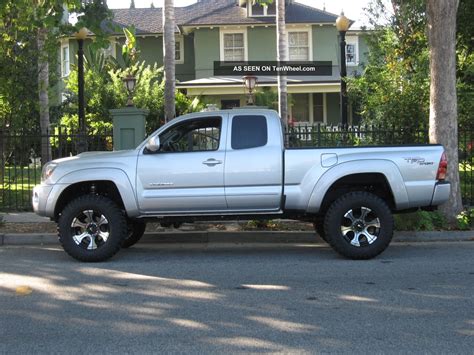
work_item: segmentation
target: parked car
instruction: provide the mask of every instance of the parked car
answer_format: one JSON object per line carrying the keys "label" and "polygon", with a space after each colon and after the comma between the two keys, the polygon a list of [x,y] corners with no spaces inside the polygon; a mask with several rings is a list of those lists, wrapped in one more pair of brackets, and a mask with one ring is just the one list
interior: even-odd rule
{"label": "parked car", "polygon": [[44,166],[41,184],[35,187],[33,193],[33,207],[37,214],[50,217],[58,223],[59,239],[65,251],[74,258],[84,261],[103,261],[113,256],[122,247],[129,247],[138,241],[143,234],[148,221],[171,223],[220,218],[239,219],[274,218],[288,218],[315,222],[316,231],[339,253],[351,259],[371,259],[387,248],[393,236],[393,214],[420,208],[431,209],[447,201],[451,184],[445,180],[447,163],[443,147],[438,145],[294,149],[286,148],[282,123],[276,111],[257,109],[238,109],[212,112],[194,113],[177,118],[160,128],[134,150],[107,152],[90,152],[52,161]]}

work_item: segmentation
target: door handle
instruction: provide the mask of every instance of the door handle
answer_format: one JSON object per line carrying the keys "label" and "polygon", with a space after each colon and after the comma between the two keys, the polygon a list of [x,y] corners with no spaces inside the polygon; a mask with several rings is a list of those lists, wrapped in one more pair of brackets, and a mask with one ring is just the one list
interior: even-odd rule
{"label": "door handle", "polygon": [[209,166],[212,166],[210,167],[220,164],[222,164],[222,161],[218,160],[212,158],[202,162],[202,164]]}

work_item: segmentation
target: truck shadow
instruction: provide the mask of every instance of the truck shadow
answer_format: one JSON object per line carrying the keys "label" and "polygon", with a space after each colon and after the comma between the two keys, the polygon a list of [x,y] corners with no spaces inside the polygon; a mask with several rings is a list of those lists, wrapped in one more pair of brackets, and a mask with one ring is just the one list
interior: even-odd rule
{"label": "truck shadow", "polygon": [[[419,264],[414,254],[406,255],[407,247],[394,245],[381,258],[363,262],[357,262],[341,259],[324,245],[209,246],[143,245],[139,244],[105,263],[86,264],[73,261],[58,247],[3,248],[0,277],[0,317],[5,325],[2,336],[6,349],[23,351],[32,347],[55,349],[65,343],[68,349],[94,350],[101,352],[299,352],[318,351],[347,352],[370,345],[388,351],[397,349],[397,344],[386,340],[386,326],[389,322],[392,335],[403,335],[416,319],[425,321],[444,321],[443,333],[433,334],[420,325],[408,341],[421,348],[435,336],[446,340],[447,347],[454,346],[461,336],[472,331],[472,325],[455,305],[461,302],[474,302],[467,296],[474,286],[461,283],[453,268],[446,270],[446,274],[439,275],[437,284],[432,284],[428,268],[419,267],[415,276],[407,271]],[[29,296],[16,295],[15,288],[26,284],[33,290]],[[448,315],[453,311],[465,323],[455,322]],[[401,268],[397,266],[404,258],[410,262]],[[351,329],[350,335],[340,333],[341,329]],[[23,332],[31,335],[17,340]]]}

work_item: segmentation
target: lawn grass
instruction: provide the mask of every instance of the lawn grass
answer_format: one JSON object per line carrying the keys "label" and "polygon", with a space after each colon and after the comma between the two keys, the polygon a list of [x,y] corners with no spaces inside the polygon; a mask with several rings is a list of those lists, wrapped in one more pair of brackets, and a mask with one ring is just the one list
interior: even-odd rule
{"label": "lawn grass", "polygon": [[18,167],[12,167],[8,166],[3,168],[3,178],[0,177],[0,210],[5,211],[14,211],[31,210],[31,192],[34,186],[40,183],[41,173],[41,167],[30,167],[26,166]]}

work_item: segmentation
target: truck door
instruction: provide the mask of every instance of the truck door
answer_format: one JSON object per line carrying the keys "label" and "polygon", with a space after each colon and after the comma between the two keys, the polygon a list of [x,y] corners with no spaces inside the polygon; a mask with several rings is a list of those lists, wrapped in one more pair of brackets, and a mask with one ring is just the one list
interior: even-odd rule
{"label": "truck door", "polygon": [[154,154],[145,150],[140,153],[137,164],[137,194],[140,211],[147,213],[158,213],[207,212],[227,210],[224,188],[225,137],[227,121],[221,116],[209,116],[179,122],[160,133],[160,150]]}
{"label": "truck door", "polygon": [[260,114],[241,114],[237,112],[229,114],[227,148],[224,172],[225,176],[225,194],[229,210],[242,211],[278,211],[281,205],[283,178],[283,150],[280,120],[270,118]]}

